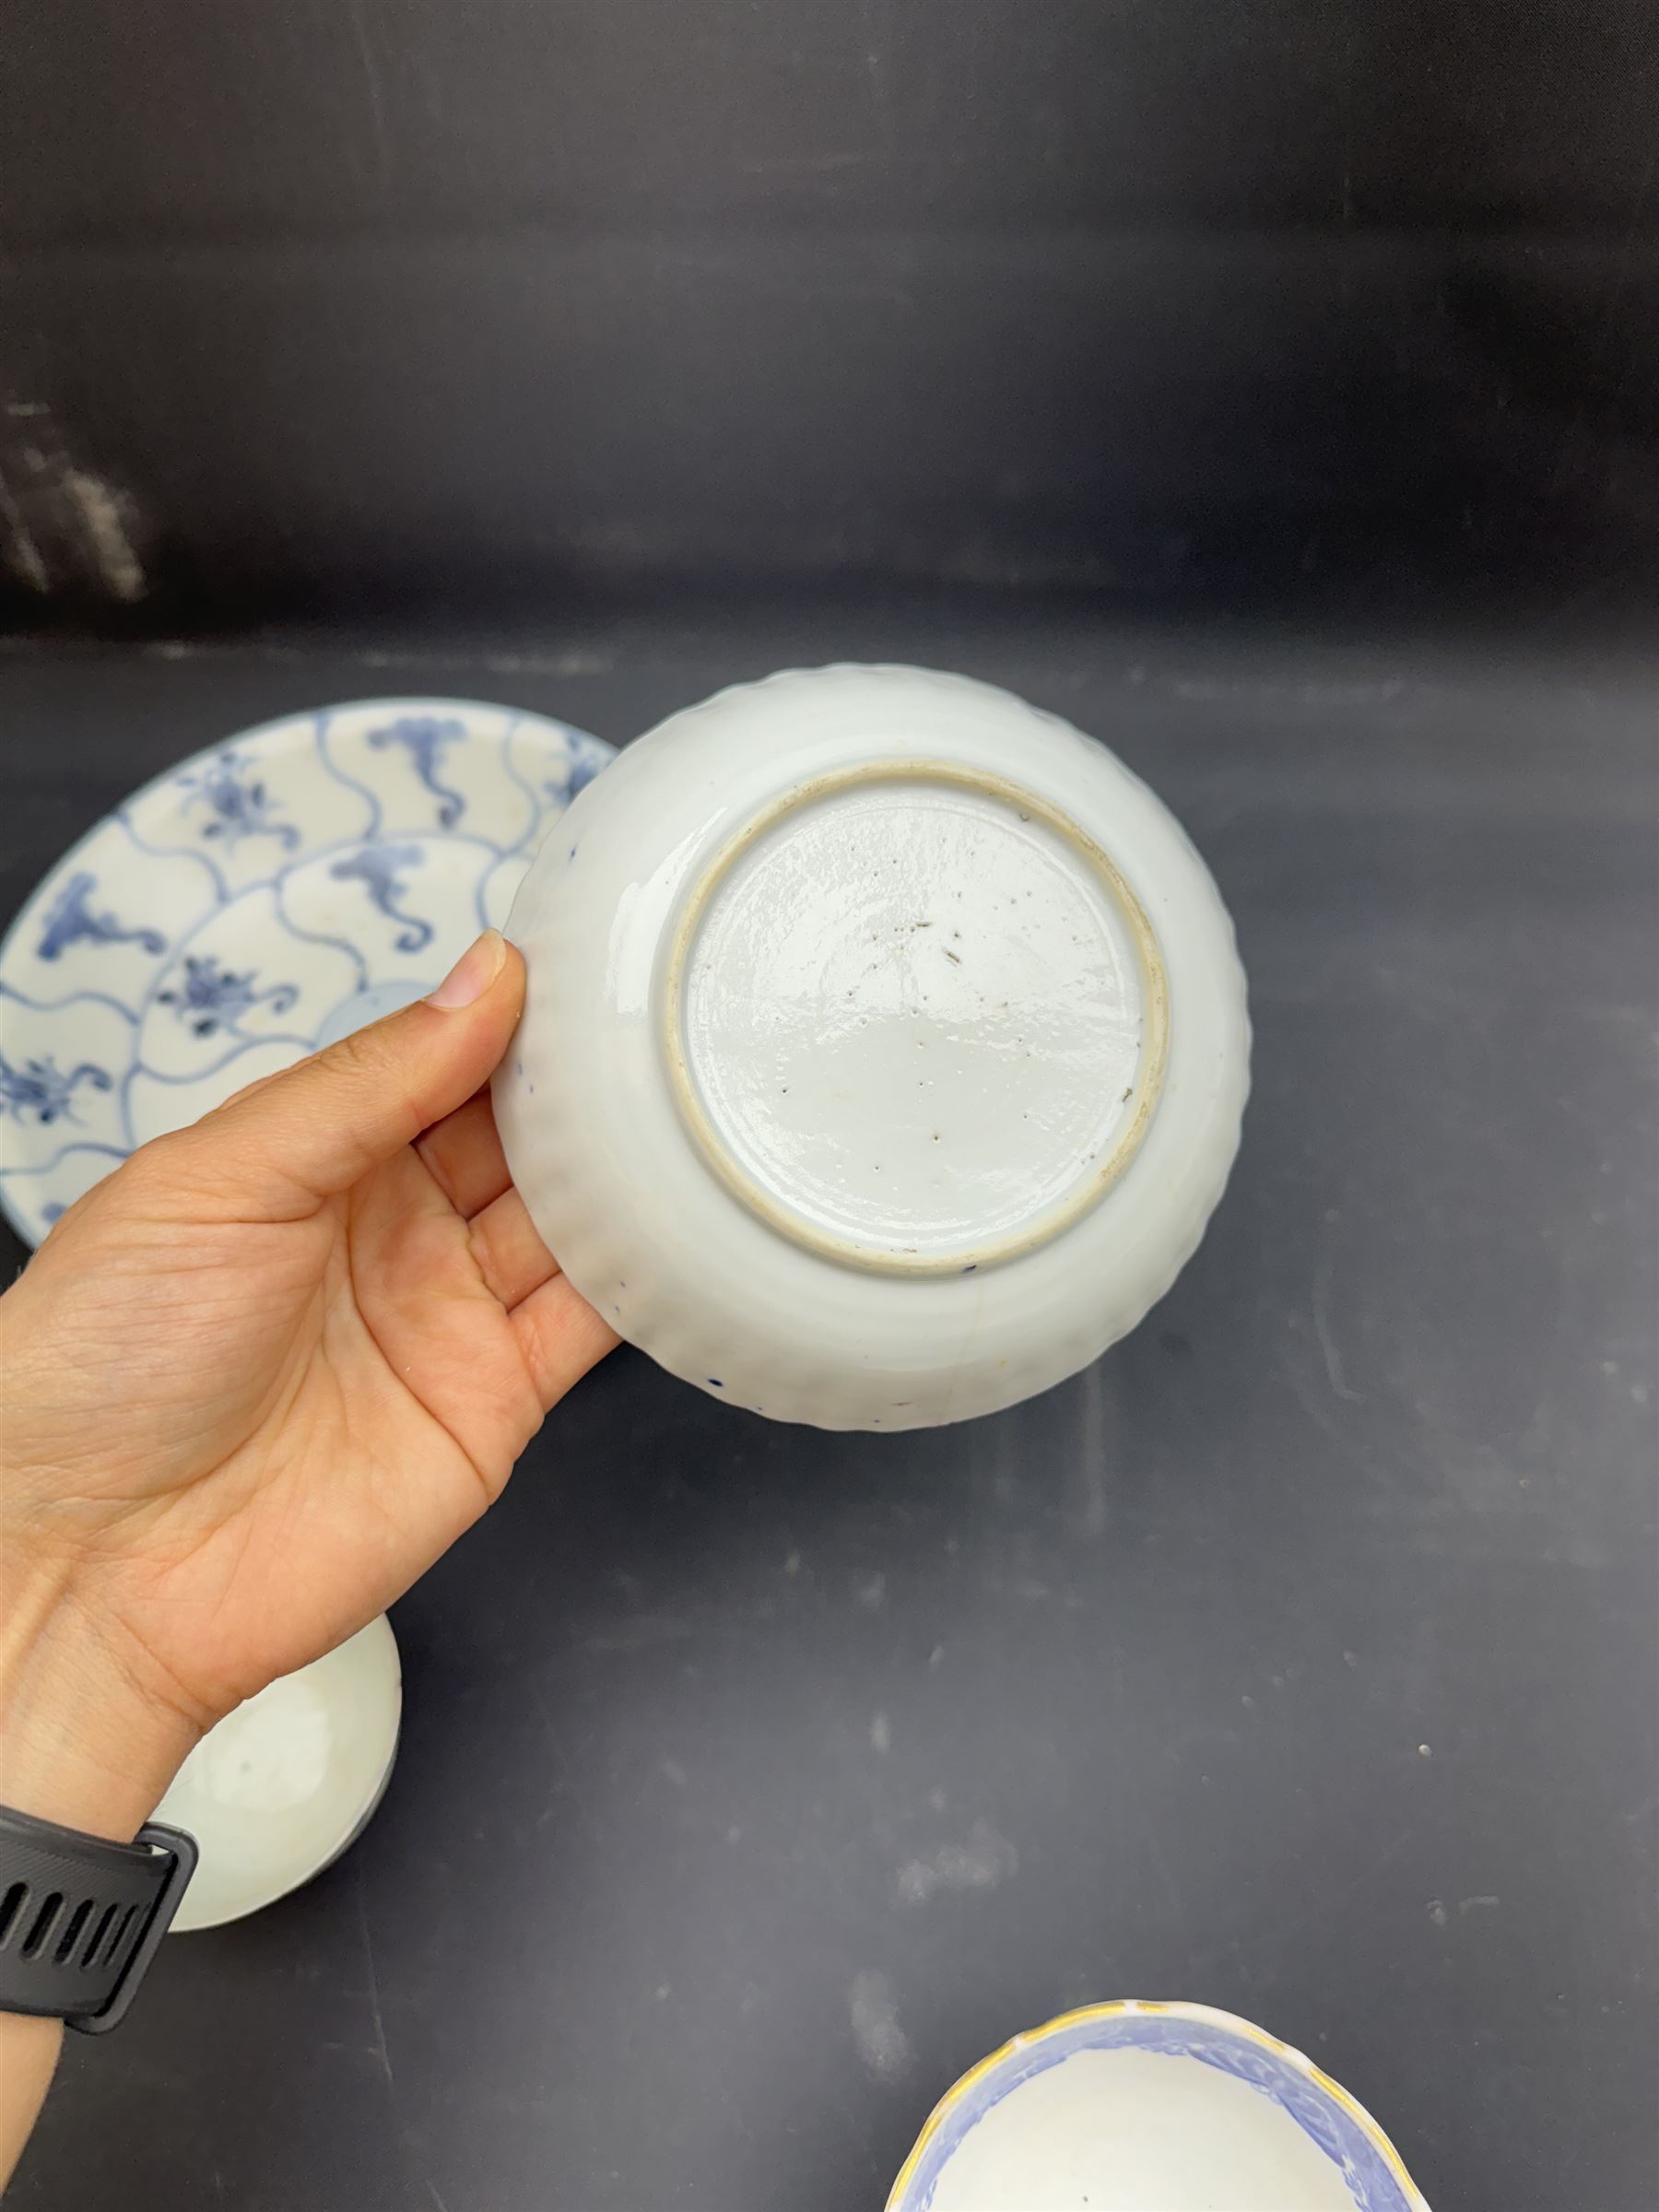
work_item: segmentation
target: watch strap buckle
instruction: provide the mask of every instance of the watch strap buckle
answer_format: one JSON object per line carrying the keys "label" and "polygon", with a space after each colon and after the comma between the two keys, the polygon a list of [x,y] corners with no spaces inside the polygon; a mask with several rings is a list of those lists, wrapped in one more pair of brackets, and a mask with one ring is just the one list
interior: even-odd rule
{"label": "watch strap buckle", "polygon": [[186,1831],[159,1823],[146,1823],[133,1841],[169,1855],[171,1864],[141,1935],[130,1951],[116,1985],[97,2011],[65,2015],[65,2025],[84,2035],[104,2034],[120,2024],[136,1994],[150,1962],[171,1925],[200,1856],[195,1840]]}

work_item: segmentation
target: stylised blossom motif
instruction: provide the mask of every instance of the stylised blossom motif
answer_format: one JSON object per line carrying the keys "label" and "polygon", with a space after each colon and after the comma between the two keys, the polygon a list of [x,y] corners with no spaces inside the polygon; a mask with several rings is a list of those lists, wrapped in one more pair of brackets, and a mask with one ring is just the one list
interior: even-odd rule
{"label": "stylised blossom motif", "polygon": [[16,1066],[0,1053],[0,1110],[20,1124],[31,1121],[44,1127],[61,1120],[76,1121],[72,1094],[82,1082],[103,1093],[113,1088],[111,1075],[90,1063],[81,1063],[71,1071],[59,1070],[52,1054],[28,1059]]}
{"label": "stylised blossom motif", "polygon": [[301,840],[299,829],[276,818],[280,811],[263,780],[252,772],[235,750],[227,750],[211,758],[199,771],[182,776],[179,782],[187,794],[182,804],[186,812],[205,807],[207,817],[200,831],[204,839],[219,840],[231,849],[249,836],[273,837],[285,852],[296,849]]}
{"label": "stylised blossom motif", "polygon": [[179,1020],[186,1024],[196,1036],[210,1036],[219,1031],[240,1035],[243,1019],[256,1006],[266,1005],[278,1016],[289,1010],[299,996],[298,987],[287,982],[256,989],[257,970],[236,971],[222,967],[212,956],[186,955],[179,982],[157,994],[159,1003],[172,1006]]}

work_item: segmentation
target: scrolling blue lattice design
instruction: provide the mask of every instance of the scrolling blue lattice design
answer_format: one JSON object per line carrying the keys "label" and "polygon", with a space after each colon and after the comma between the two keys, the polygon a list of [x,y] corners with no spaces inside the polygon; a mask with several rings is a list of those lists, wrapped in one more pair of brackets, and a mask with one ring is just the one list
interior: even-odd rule
{"label": "scrolling blue lattice design", "polygon": [[[316,1047],[319,1027],[310,1013],[351,983],[359,994],[394,987],[400,997],[447,944],[459,918],[448,891],[458,853],[435,888],[427,836],[441,843],[460,818],[479,927],[495,919],[523,862],[556,815],[614,756],[612,747],[531,714],[441,700],[362,701],[269,725],[165,771],[67,857],[0,946],[0,1013],[19,1006],[30,1015],[28,1058],[19,1034],[0,1071],[0,1214],[34,1242],[91,1182],[135,1148],[138,1100],[146,1130],[179,1124],[251,1051],[262,1068]],[[406,803],[418,779],[439,816],[433,830],[394,830],[404,843],[382,844],[385,786],[395,782]],[[256,893],[269,896],[207,955],[197,949],[205,923]],[[313,868],[366,894],[306,903],[294,890],[296,871]],[[161,1027],[212,1042],[159,1067],[141,1053]],[[137,922],[161,864],[168,904]],[[269,938],[246,935],[250,917],[268,912]],[[39,964],[55,964],[60,984],[46,989]]]}
{"label": "scrolling blue lattice design", "polygon": [[42,960],[56,961],[66,948],[78,943],[135,943],[148,953],[159,954],[165,949],[166,940],[159,932],[147,926],[125,927],[109,912],[94,912],[89,901],[98,886],[90,872],[78,872],[70,877],[47,912],[36,955]]}

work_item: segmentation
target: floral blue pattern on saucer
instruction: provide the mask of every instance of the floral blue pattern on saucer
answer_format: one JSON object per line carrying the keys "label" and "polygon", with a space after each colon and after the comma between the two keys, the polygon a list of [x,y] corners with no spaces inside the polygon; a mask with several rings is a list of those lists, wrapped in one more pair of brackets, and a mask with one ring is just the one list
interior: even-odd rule
{"label": "floral blue pattern on saucer", "polygon": [[336,706],[265,724],[194,758],[147,785],[79,842],[30,897],[0,947],[0,1208],[27,1242],[38,1242],[60,1214],[139,1144],[191,1122],[247,1084],[429,990],[481,928],[503,924],[519,881],[545,830],[614,755],[609,745],[559,723],[503,707],[452,700],[382,700]]}

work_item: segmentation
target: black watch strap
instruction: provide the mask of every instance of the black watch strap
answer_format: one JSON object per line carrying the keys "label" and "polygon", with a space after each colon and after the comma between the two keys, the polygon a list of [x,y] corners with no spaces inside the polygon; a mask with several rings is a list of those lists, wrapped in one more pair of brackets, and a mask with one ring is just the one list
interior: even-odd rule
{"label": "black watch strap", "polygon": [[0,2011],[60,2018],[85,2033],[105,2032],[123,2018],[169,1925],[197,1862],[196,1844],[182,1830],[147,1824],[132,1844],[116,1843],[0,1806]]}

